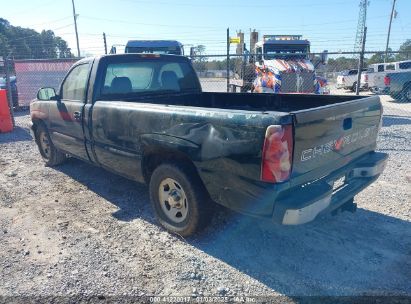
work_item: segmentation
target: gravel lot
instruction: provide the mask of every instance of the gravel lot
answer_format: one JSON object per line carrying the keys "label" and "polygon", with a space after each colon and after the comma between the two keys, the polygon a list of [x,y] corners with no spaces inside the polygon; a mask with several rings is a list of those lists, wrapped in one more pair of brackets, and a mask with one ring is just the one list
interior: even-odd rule
{"label": "gravel lot", "polygon": [[285,295],[289,297],[312,295],[411,295],[411,104],[393,103],[384,98],[385,118],[378,145],[379,150],[390,153],[388,166],[379,180],[355,198],[359,208],[356,214],[344,213],[334,217],[329,216],[304,226],[284,227],[242,216],[223,210],[218,212],[211,225],[201,235],[185,240],[169,234],[157,226],[149,204],[147,187],[135,183],[74,159],[56,168],[48,168],[44,166],[36,147],[28,132],[29,118],[26,112],[18,112],[17,127],[13,133],[0,135],[0,296],[19,295],[176,295],[217,295],[240,296]]}

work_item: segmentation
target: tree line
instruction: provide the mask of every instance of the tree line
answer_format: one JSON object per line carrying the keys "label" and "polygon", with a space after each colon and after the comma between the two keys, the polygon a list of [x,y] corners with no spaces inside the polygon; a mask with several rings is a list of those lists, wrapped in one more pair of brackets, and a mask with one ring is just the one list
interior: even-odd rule
{"label": "tree line", "polygon": [[60,37],[55,35],[53,31],[49,30],[44,30],[39,33],[33,29],[16,26],[11,25],[6,19],[0,18],[0,56],[6,57],[10,55],[12,58],[19,59],[35,59],[58,58],[70,58],[74,57],[66,41]]}

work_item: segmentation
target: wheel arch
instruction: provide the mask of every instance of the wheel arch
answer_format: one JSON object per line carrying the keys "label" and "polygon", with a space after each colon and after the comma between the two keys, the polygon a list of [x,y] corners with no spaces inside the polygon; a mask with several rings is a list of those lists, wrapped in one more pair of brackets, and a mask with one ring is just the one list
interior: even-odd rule
{"label": "wheel arch", "polygon": [[164,163],[168,163],[177,162],[186,165],[190,172],[195,174],[201,179],[196,167],[192,159],[185,153],[177,149],[161,146],[146,146],[144,150],[141,162],[142,173],[145,181],[148,185],[152,174],[155,169],[160,165]]}
{"label": "wheel arch", "polygon": [[33,117],[32,120],[32,125],[33,131],[36,131],[39,125],[42,125],[47,128],[47,123],[46,125],[45,121],[40,118]]}

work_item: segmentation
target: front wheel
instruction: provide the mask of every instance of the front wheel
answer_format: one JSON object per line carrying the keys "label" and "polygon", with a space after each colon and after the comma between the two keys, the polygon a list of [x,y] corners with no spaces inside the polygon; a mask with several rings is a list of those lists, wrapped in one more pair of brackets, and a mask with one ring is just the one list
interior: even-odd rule
{"label": "front wheel", "polygon": [[157,218],[160,224],[169,231],[184,236],[189,236],[193,234],[206,226],[211,219],[213,211],[213,204],[210,200],[208,194],[196,173],[188,165],[173,163],[162,164],[155,169],[150,180],[150,199]]}
{"label": "front wheel", "polygon": [[66,155],[56,149],[50,138],[49,133],[47,129],[43,124],[39,124],[36,129],[35,138],[36,136],[36,141],[40,153],[47,166],[54,166],[58,165],[62,163],[66,160]]}

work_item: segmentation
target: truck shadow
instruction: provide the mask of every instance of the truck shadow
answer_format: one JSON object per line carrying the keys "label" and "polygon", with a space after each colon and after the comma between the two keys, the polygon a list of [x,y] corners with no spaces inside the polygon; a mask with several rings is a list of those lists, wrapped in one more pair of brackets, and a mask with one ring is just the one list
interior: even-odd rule
{"label": "truck shadow", "polygon": [[155,218],[151,210],[147,187],[143,184],[137,183],[95,166],[73,158],[70,158],[66,163],[55,168],[86,186],[90,190],[94,192],[119,208],[112,216],[121,221],[131,221],[137,218],[141,218],[147,222],[155,223]]}
{"label": "truck shadow", "polygon": [[217,229],[209,228],[201,239],[194,240],[191,244],[265,285],[276,292],[290,296],[315,295],[350,295],[395,293],[411,295],[411,285],[407,284],[411,281],[411,223],[407,221],[359,208],[356,214],[344,213],[336,217],[326,216],[312,223],[300,226],[284,226],[276,225],[267,220],[263,221],[231,213],[222,220],[226,223]]}
{"label": "truck shadow", "polygon": [[[411,226],[410,222],[368,210],[359,208],[355,215],[344,213],[336,217],[327,216],[315,222],[301,226],[283,226],[275,225],[269,221],[239,215],[226,210],[218,211],[211,224],[204,232],[188,240],[189,244],[239,271],[249,277],[251,284],[256,284],[255,280],[276,292],[290,296],[313,295],[321,295],[377,293],[397,293],[411,295],[411,285],[407,284],[411,281]],[[158,226],[150,207],[147,187],[118,176],[95,166],[89,165],[75,159],[70,159],[67,163],[56,168],[85,186],[120,209],[111,215],[121,221],[130,221],[139,218]]]}
{"label": "truck shadow", "polygon": [[395,125],[410,125],[411,123],[411,118],[406,116],[388,115],[384,115],[383,118],[383,127],[389,127]]}

